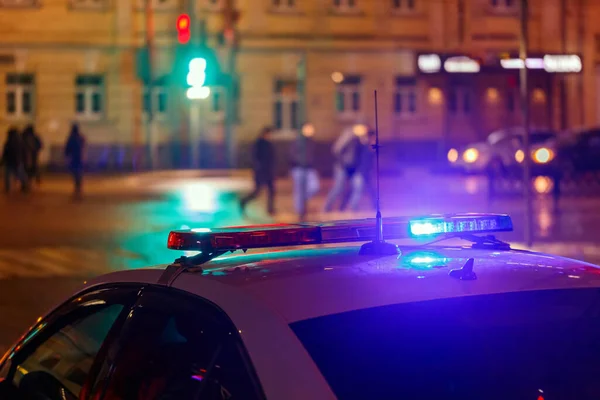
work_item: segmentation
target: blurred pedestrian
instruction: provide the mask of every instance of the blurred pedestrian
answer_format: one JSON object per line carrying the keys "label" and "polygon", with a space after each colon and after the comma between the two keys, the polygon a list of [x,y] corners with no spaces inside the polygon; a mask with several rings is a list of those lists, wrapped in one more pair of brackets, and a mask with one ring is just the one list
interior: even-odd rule
{"label": "blurred pedestrian", "polygon": [[316,144],[313,138],[316,130],[312,124],[305,124],[302,128],[297,140],[293,142],[291,147],[290,158],[292,168],[291,173],[293,184],[293,194],[295,211],[299,216],[301,220],[306,216],[307,210],[307,203],[319,190],[320,183],[318,174],[315,168]]}
{"label": "blurred pedestrian", "polygon": [[83,169],[83,162],[85,146],[85,138],[81,133],[79,127],[76,123],[73,123],[65,146],[65,154],[70,172],[72,176],[74,184],[74,193],[75,197],[81,196],[82,191]]}
{"label": "blurred pedestrian", "polygon": [[361,143],[359,137],[366,134],[367,130],[366,126],[358,124],[344,130],[339,138],[334,144],[332,151],[335,160],[334,169],[334,180],[333,185],[326,199],[324,207],[324,212],[330,212],[336,201],[343,201],[342,197],[349,181],[352,179],[358,166]]}
{"label": "blurred pedestrian", "polygon": [[361,145],[360,147],[358,164],[356,172],[350,180],[350,188],[345,193],[345,197],[340,208],[343,212],[348,205],[353,212],[358,210],[360,201],[365,190],[369,196],[374,209],[376,209],[377,201],[377,194],[374,186],[372,183],[374,163],[375,161],[375,152],[373,147],[375,144],[375,130],[369,129],[367,134],[359,137]]}
{"label": "blurred pedestrian", "polygon": [[252,151],[252,155],[254,178],[254,182],[255,186],[253,191],[241,200],[241,210],[244,215],[247,204],[258,196],[265,186],[268,193],[267,210],[270,216],[275,214],[274,202],[275,200],[275,188],[274,184],[275,176],[275,148],[270,140],[273,129],[270,127],[264,127],[261,131],[259,137],[254,144]]}
{"label": "blurred pedestrian", "polygon": [[24,147],[18,131],[15,127],[11,127],[8,131],[7,138],[4,144],[3,149],[2,156],[0,160],[0,164],[4,166],[4,186],[6,194],[10,192],[12,181],[16,179],[20,181],[21,185],[21,190],[25,193],[28,189],[28,184],[24,168]]}
{"label": "blurred pedestrian", "polygon": [[43,145],[41,139],[36,133],[33,125],[28,125],[22,133],[22,142],[24,146],[24,166],[29,182],[31,182],[35,179],[39,186],[41,180],[39,166],[39,154]]}

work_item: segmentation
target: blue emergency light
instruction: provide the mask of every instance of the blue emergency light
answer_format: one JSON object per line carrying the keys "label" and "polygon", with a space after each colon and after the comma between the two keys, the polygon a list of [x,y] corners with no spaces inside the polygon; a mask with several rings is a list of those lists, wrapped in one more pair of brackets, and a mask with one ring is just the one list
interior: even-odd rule
{"label": "blue emergency light", "polygon": [[[176,250],[211,252],[223,252],[244,249],[281,247],[352,242],[368,242],[377,238],[375,220],[369,219],[319,223],[281,224],[246,226],[211,229],[206,228],[171,231],[168,238],[168,248]],[[394,239],[456,237],[486,233],[509,231],[513,230],[512,220],[508,215],[496,214],[452,214],[450,215],[437,215],[419,218],[397,217],[383,219],[383,233],[385,238]]]}

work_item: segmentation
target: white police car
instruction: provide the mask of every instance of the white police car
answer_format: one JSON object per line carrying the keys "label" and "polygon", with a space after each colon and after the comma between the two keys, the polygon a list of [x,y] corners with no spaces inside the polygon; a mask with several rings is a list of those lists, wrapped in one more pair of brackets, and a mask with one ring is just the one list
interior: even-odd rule
{"label": "white police car", "polygon": [[[317,224],[260,226],[211,230],[205,229],[170,233],[168,245],[173,249],[202,251],[169,266],[113,273],[96,279],[33,326],[3,358],[0,370],[0,398],[65,399],[463,399],[598,399],[600,390],[600,269],[592,265],[559,257],[514,250],[500,240],[479,234],[513,229],[509,216],[467,214],[416,219],[394,218],[384,220],[383,231],[388,240],[415,237],[422,242],[400,247],[398,254],[376,255],[364,247],[340,246],[335,243],[374,240],[376,231],[373,220]],[[228,251],[285,246],[289,249],[225,257]],[[466,246],[443,245],[442,240],[459,237],[472,243]]]}

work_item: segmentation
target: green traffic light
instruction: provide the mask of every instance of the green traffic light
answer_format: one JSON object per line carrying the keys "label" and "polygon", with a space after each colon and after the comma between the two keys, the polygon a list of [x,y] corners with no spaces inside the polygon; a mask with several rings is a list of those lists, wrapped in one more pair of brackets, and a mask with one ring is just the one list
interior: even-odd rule
{"label": "green traffic light", "polygon": [[186,92],[188,99],[206,99],[210,94],[210,90],[208,87],[204,86],[206,81],[206,74],[207,62],[205,58],[198,57],[191,59],[188,65],[187,83],[190,87]]}

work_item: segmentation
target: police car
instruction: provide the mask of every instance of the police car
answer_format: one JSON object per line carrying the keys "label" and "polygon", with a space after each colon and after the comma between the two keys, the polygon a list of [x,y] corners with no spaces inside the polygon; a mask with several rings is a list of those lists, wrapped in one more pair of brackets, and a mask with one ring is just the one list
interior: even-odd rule
{"label": "police car", "polygon": [[[0,364],[0,398],[71,399],[266,399],[598,399],[600,388],[600,269],[592,265],[564,258],[518,250],[488,234],[512,230],[512,221],[507,215],[465,214],[419,218],[390,218],[377,225],[371,220],[190,230],[171,232],[167,244],[172,249],[198,252],[166,266],[112,273],[95,279],[39,321],[6,354]],[[407,245],[391,246],[391,240],[411,240]],[[351,246],[350,242],[367,242],[361,247]]]}

